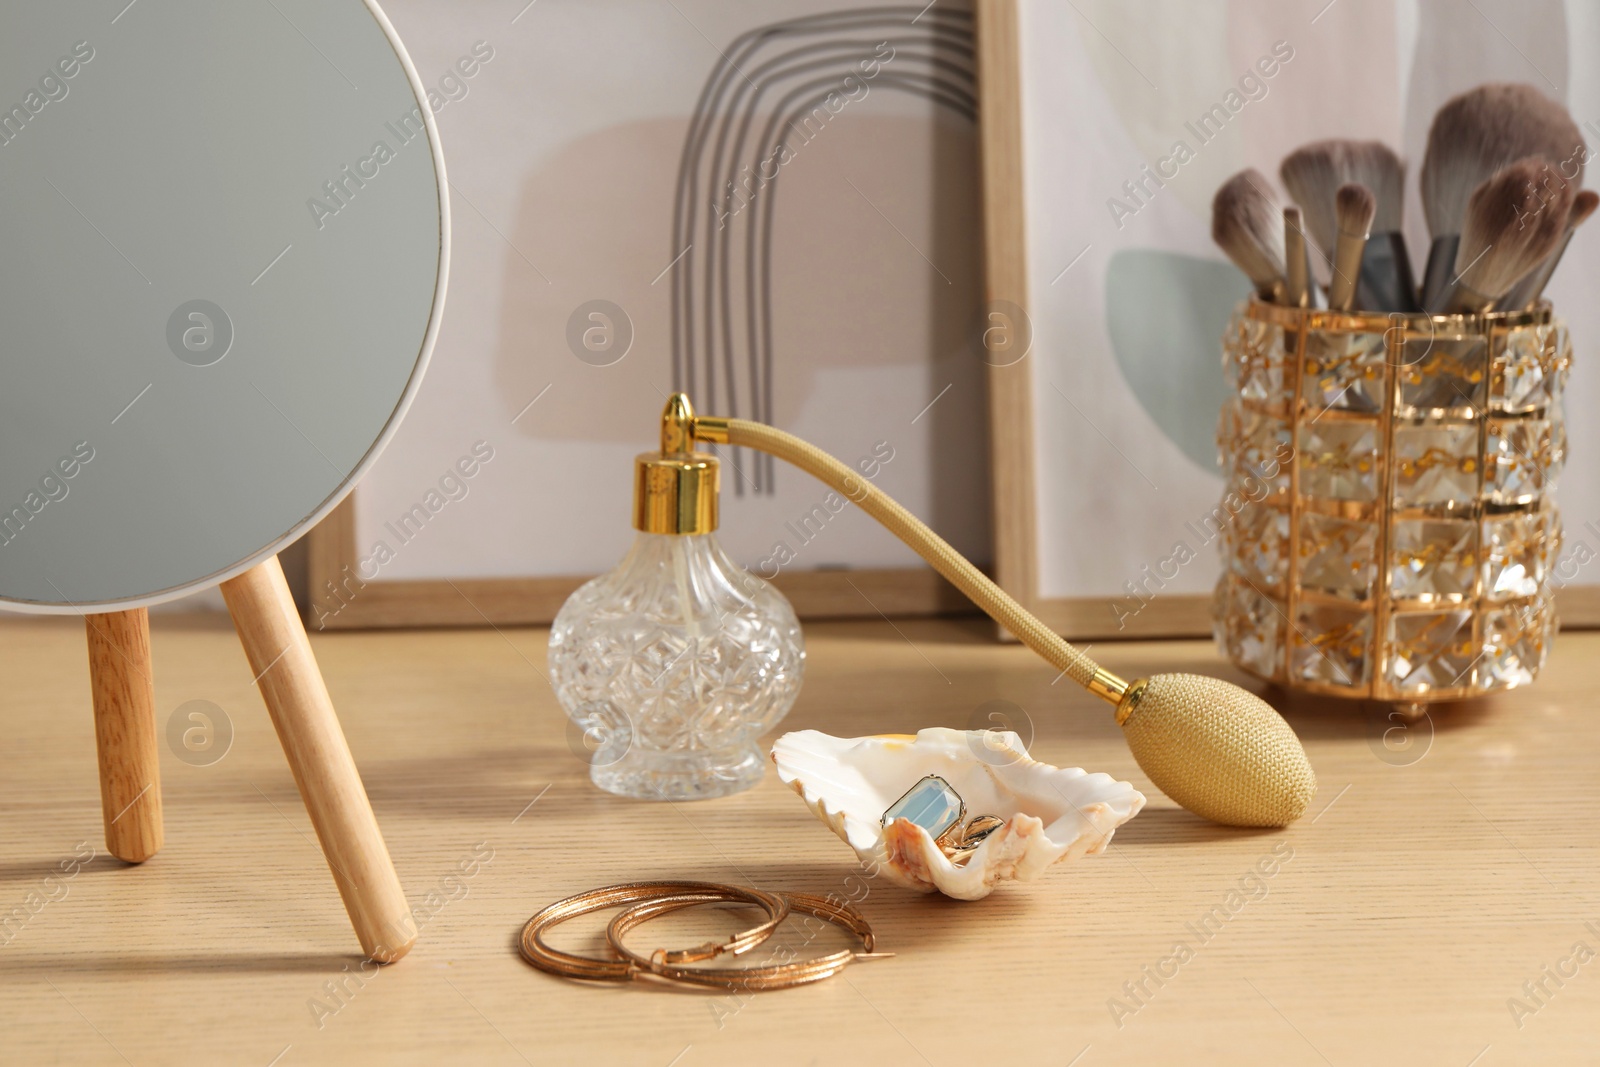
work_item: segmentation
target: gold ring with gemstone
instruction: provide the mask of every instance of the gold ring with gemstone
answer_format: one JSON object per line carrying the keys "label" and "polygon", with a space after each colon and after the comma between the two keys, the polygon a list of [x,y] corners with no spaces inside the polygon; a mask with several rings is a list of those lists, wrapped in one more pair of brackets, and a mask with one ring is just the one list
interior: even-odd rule
{"label": "gold ring with gemstone", "polygon": [[927,775],[915,783],[882,813],[881,824],[886,827],[897,819],[903,819],[923,829],[951,859],[966,858],[995,830],[1005,825],[1005,821],[998,816],[987,814],[967,818],[965,801],[946,779],[938,775]]}

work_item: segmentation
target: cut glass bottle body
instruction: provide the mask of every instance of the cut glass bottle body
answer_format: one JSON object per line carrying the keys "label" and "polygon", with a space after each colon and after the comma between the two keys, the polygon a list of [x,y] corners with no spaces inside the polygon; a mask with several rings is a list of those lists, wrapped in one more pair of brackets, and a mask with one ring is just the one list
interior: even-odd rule
{"label": "cut glass bottle body", "polygon": [[721,797],[751,787],[761,779],[767,761],[754,742],[785,715],[799,694],[805,655],[800,626],[789,603],[775,588],[732,562],[712,534],[674,535],[639,533],[628,556],[612,571],[583,585],[564,605],[551,628],[549,665],[557,698],[581,735],[595,785],[612,793],[644,799],[671,800]]}

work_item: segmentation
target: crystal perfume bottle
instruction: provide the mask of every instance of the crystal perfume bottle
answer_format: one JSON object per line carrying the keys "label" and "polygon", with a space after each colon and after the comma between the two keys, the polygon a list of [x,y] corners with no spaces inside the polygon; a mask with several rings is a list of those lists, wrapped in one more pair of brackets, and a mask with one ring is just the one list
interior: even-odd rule
{"label": "crystal perfume bottle", "polygon": [[636,461],[634,524],[639,533],[630,552],[614,570],[585,584],[566,601],[552,627],[549,649],[550,679],[564,711],[583,733],[594,784],[611,793],[643,799],[671,800],[719,797],[751,787],[763,776],[766,760],[754,742],[788,712],[799,692],[805,655],[801,629],[790,605],[778,590],[733,562],[716,540],[718,459],[691,449],[692,410],[680,395],[663,412],[662,452],[642,454]]}

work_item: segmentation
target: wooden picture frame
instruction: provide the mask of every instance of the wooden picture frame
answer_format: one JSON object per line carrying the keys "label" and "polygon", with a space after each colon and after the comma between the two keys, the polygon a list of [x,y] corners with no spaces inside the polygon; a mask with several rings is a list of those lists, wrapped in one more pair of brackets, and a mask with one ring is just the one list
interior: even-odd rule
{"label": "wooden picture frame", "polygon": [[[306,537],[307,621],[313,630],[334,630],[409,627],[457,627],[549,624],[567,598],[592,575],[364,581],[359,574],[352,494]],[[773,580],[802,618],[839,618],[954,614],[975,611],[963,596],[928,567],[785,572]]]}
{"label": "wooden picture frame", "polygon": [[[1038,491],[1040,472],[1036,457],[1034,359],[1022,358],[989,367],[988,378],[996,582],[1058,632],[1071,639],[1184,638],[1209,637],[1211,630],[1211,594],[1162,593],[1143,602],[1136,613],[1117,613],[1123,597],[1045,597],[1040,592]],[[987,306],[998,325],[1032,332],[1025,316],[1031,305],[1025,180],[1023,63],[1019,0],[974,0],[977,27]],[[1600,628],[1600,585],[1567,585],[1555,594],[1562,625],[1568,628]],[[1004,317],[1020,310],[1022,323],[1005,322]]]}
{"label": "wooden picture frame", "polygon": [[[428,571],[412,571],[405,575],[393,570],[376,571],[370,563],[363,565],[363,557],[371,557],[372,536],[378,536],[378,522],[368,531],[368,504],[375,505],[386,493],[384,483],[369,483],[344,501],[306,538],[307,577],[304,585],[307,618],[314,629],[365,629],[365,627],[429,627],[429,625],[507,625],[507,624],[547,624],[556,614],[566,597],[604,566],[593,557],[574,562],[533,560],[522,577],[515,568],[488,568],[493,577],[462,577],[452,571],[457,568],[449,561]],[[878,617],[878,616],[922,616],[922,614],[965,613],[974,609],[954,588],[924,566],[917,566],[914,558],[901,563],[902,553],[896,553],[884,561],[882,552],[867,557],[852,557],[851,552],[844,550],[833,557],[819,554],[801,564],[814,569],[791,569],[786,567],[772,581],[788,597],[801,617]],[[558,274],[554,269],[540,270],[533,266],[533,260],[550,267],[550,263],[540,257],[523,254],[523,248],[534,248],[539,242],[531,242],[516,229],[517,222],[506,222],[507,204],[516,205],[526,202],[515,197],[526,197],[526,191],[516,184],[508,187],[514,196],[498,207],[478,191],[489,184],[484,173],[474,173],[474,162],[484,172],[482,156],[486,149],[467,138],[455,142],[451,160],[451,178],[461,200],[461,213],[472,220],[472,232],[492,248],[494,256],[507,260],[516,269],[530,272],[523,280],[540,293],[549,280],[545,274]],[[959,187],[963,202],[961,211],[941,211],[937,217],[930,211],[930,218],[955,219],[954,226],[961,226],[966,245],[962,245],[963,254],[953,254],[945,265],[962,292],[961,322],[943,322],[936,317],[927,317],[942,326],[943,334],[933,334],[938,343],[928,346],[928,365],[949,358],[955,346],[944,346],[947,334],[953,338],[966,338],[963,330],[968,312],[976,312],[981,301],[980,256],[978,256],[978,230],[974,224],[978,215],[978,135],[974,127],[970,94],[966,94],[969,108],[962,112],[965,129],[960,154],[965,167],[960,181],[949,187]],[[918,434],[931,434],[931,427],[945,421],[962,432],[965,453],[975,457],[965,468],[965,482],[957,482],[957,479],[925,477],[925,485],[945,486],[944,500],[957,496],[948,486],[959,485],[958,506],[970,514],[976,509],[961,507],[968,495],[982,493],[982,459],[976,458],[982,451],[982,405],[985,405],[982,367],[963,361],[962,387],[951,393],[930,417],[917,424],[919,407],[924,415],[944,394],[938,388],[951,379],[942,377],[944,371],[953,369],[945,365],[940,378],[930,389],[930,396],[915,398],[915,404],[905,413]],[[533,382],[525,395],[532,398],[515,416],[494,411],[496,422],[481,417],[474,426],[474,434],[494,435],[497,432],[496,442],[525,448],[525,443],[506,440],[513,431],[501,428],[507,425],[498,421],[500,413],[514,426],[531,407],[533,411],[518,429],[551,412],[552,401],[533,409],[543,382]],[[479,49],[483,64],[491,62],[490,56],[504,53],[505,60],[493,58],[493,72],[501,72],[501,93],[509,93],[506,86],[512,85],[512,61],[522,64],[517,70],[534,69],[538,64],[527,63],[525,38],[511,38],[496,52],[496,42],[483,42]],[[889,227],[899,229],[889,216],[881,216],[887,242],[896,242],[894,249],[913,265],[916,273],[931,269],[932,277],[953,283],[903,232],[897,236]],[[969,18],[956,2],[922,15],[910,7],[903,18],[908,29],[886,29],[885,34],[925,34],[933,22],[964,21]],[[438,10],[418,1],[398,6],[397,16],[403,16],[402,28],[427,41],[430,27],[438,28]],[[445,112],[446,121],[471,110],[485,108],[491,90],[491,81],[478,82],[474,89],[474,102],[466,109],[450,102],[450,110]],[[874,199],[868,197],[877,195],[869,183],[865,191],[841,186],[854,210],[875,213]],[[693,265],[693,259],[683,259],[683,253],[669,263],[670,253],[662,246],[662,265],[668,267],[655,277],[662,285],[652,293],[667,291],[677,281],[677,274],[665,277],[679,260]],[[733,494],[733,469],[723,468],[723,482],[725,482],[725,529],[731,534],[748,530],[727,521]],[[918,334],[903,334],[898,338],[884,338],[877,349],[888,349],[896,340],[923,359],[923,341]],[[692,372],[686,386],[703,411],[722,411],[722,401],[705,395],[706,389],[696,390]],[[694,35],[693,50],[684,52],[685,56],[693,56],[693,64],[703,62],[699,53],[700,40],[695,29],[672,22],[664,31]],[[971,91],[971,22],[965,22],[966,52],[962,65],[968,67],[966,90]],[[918,58],[917,49],[906,46],[901,65],[931,62],[927,55]],[[966,532],[979,531],[979,539],[986,539],[981,515],[971,515]],[[914,462],[933,462],[931,450],[918,452],[918,459],[895,466],[896,474]],[[733,19],[739,26],[760,15],[760,11],[742,11]],[[629,389],[629,403],[651,395],[651,389]],[[682,21],[683,15],[668,8],[658,15],[661,19]],[[625,467],[616,466],[616,456],[612,454],[606,470],[617,469],[622,478],[628,477]],[[478,25],[463,16],[458,28],[462,35]],[[563,394],[562,387],[557,387],[557,397],[566,397],[566,410],[574,410],[571,391]],[[467,276],[461,268],[467,260],[467,245],[462,243],[462,261],[458,262],[458,278]],[[894,69],[903,89],[913,72]],[[649,294],[646,284],[653,286],[647,273],[634,287]],[[862,11],[882,14],[881,8],[859,0]],[[824,142],[804,158],[819,157],[831,142]],[[500,453],[507,454],[506,465],[519,460],[514,458],[515,450],[508,445]],[[650,310],[636,304],[631,309],[643,321]],[[957,405],[965,412],[957,423],[950,412]],[[805,475],[796,474],[790,485],[806,482]],[[445,62],[446,56],[442,51],[428,61]],[[878,315],[874,322],[891,322],[891,315]],[[944,103],[944,113],[936,109],[930,114],[950,114],[952,107]],[[486,322],[485,309],[477,307],[478,320]],[[776,520],[770,523],[774,536],[787,536],[779,533]],[[508,396],[511,389],[504,384],[504,379],[495,379]],[[659,141],[659,131],[651,131],[651,145]],[[498,348],[493,358],[504,358],[504,345]],[[610,363],[594,363],[588,370],[610,366]],[[621,293],[607,293],[629,303],[629,299]],[[406,471],[405,461],[398,461],[395,470]],[[423,454],[426,448],[416,445],[412,454]],[[638,421],[639,428],[648,432],[648,422]],[[497,364],[495,374],[510,373]],[[518,156],[518,166],[532,166]],[[462,306],[469,307],[472,296],[465,297]],[[748,407],[732,414],[752,414]],[[460,570],[466,571],[466,557],[462,557]],[[650,386],[664,386],[666,382],[648,382]],[[477,349],[470,350],[469,358],[477,358]],[[630,418],[637,418],[637,411],[630,407]],[[673,323],[674,343],[677,337],[677,323]],[[725,542],[734,550],[732,535]],[[674,371],[677,371],[677,352],[674,351]],[[620,477],[618,489],[627,492]],[[416,413],[409,429],[416,429]],[[902,434],[910,434],[901,420]],[[448,577],[430,577],[429,574],[448,574]],[[541,344],[550,334],[539,334]],[[484,344],[476,335],[472,344]],[[626,523],[626,510],[618,515]],[[578,282],[568,282],[565,277],[557,279],[578,286]],[[517,488],[508,488],[507,493],[517,493]],[[912,161],[921,155],[906,155]],[[861,395],[869,394],[869,390],[858,390]],[[596,293],[581,294],[591,299]],[[942,301],[945,307],[956,301]],[[552,349],[558,349],[560,342],[554,342]],[[617,442],[605,442],[613,449]],[[619,525],[618,530],[626,531],[626,525]],[[700,379],[703,387],[709,377]],[[799,426],[788,426],[802,433]],[[501,333],[507,333],[502,321]],[[956,542],[958,537],[946,531]],[[694,77],[701,77],[701,72],[694,72]],[[587,438],[570,438],[570,440],[587,440]],[[834,213],[845,219],[845,213]],[[478,290],[486,290],[486,286],[478,286]],[[851,5],[841,5],[844,11]],[[862,174],[856,174],[856,179],[862,179]],[[357,547],[357,537],[360,537],[360,547]],[[899,290],[891,290],[898,297]],[[694,256],[710,253],[694,253]]]}
{"label": "wooden picture frame", "polygon": [[[1013,362],[995,361],[988,371],[995,561],[993,577],[999,584],[1060,634],[1075,639],[1202,636],[1209,633],[1209,595],[1171,595],[1156,598],[1120,631],[1111,626],[1113,598],[1046,598],[1039,595],[1032,364],[1025,356]],[[1030,306],[1024,173],[1023,90],[1018,0],[974,0],[977,28],[987,305],[996,316]],[[1002,323],[1011,328],[1028,328],[1025,324]]]}

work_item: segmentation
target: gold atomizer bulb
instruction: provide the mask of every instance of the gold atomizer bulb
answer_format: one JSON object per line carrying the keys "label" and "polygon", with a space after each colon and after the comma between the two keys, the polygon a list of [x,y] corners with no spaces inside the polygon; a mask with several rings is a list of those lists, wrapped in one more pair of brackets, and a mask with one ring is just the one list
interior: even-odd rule
{"label": "gold atomizer bulb", "polygon": [[669,399],[662,413],[660,452],[645,452],[636,457],[633,526],[642,533],[683,535],[706,534],[718,529],[720,466],[716,456],[694,450],[695,413],[687,397],[678,392]]}

